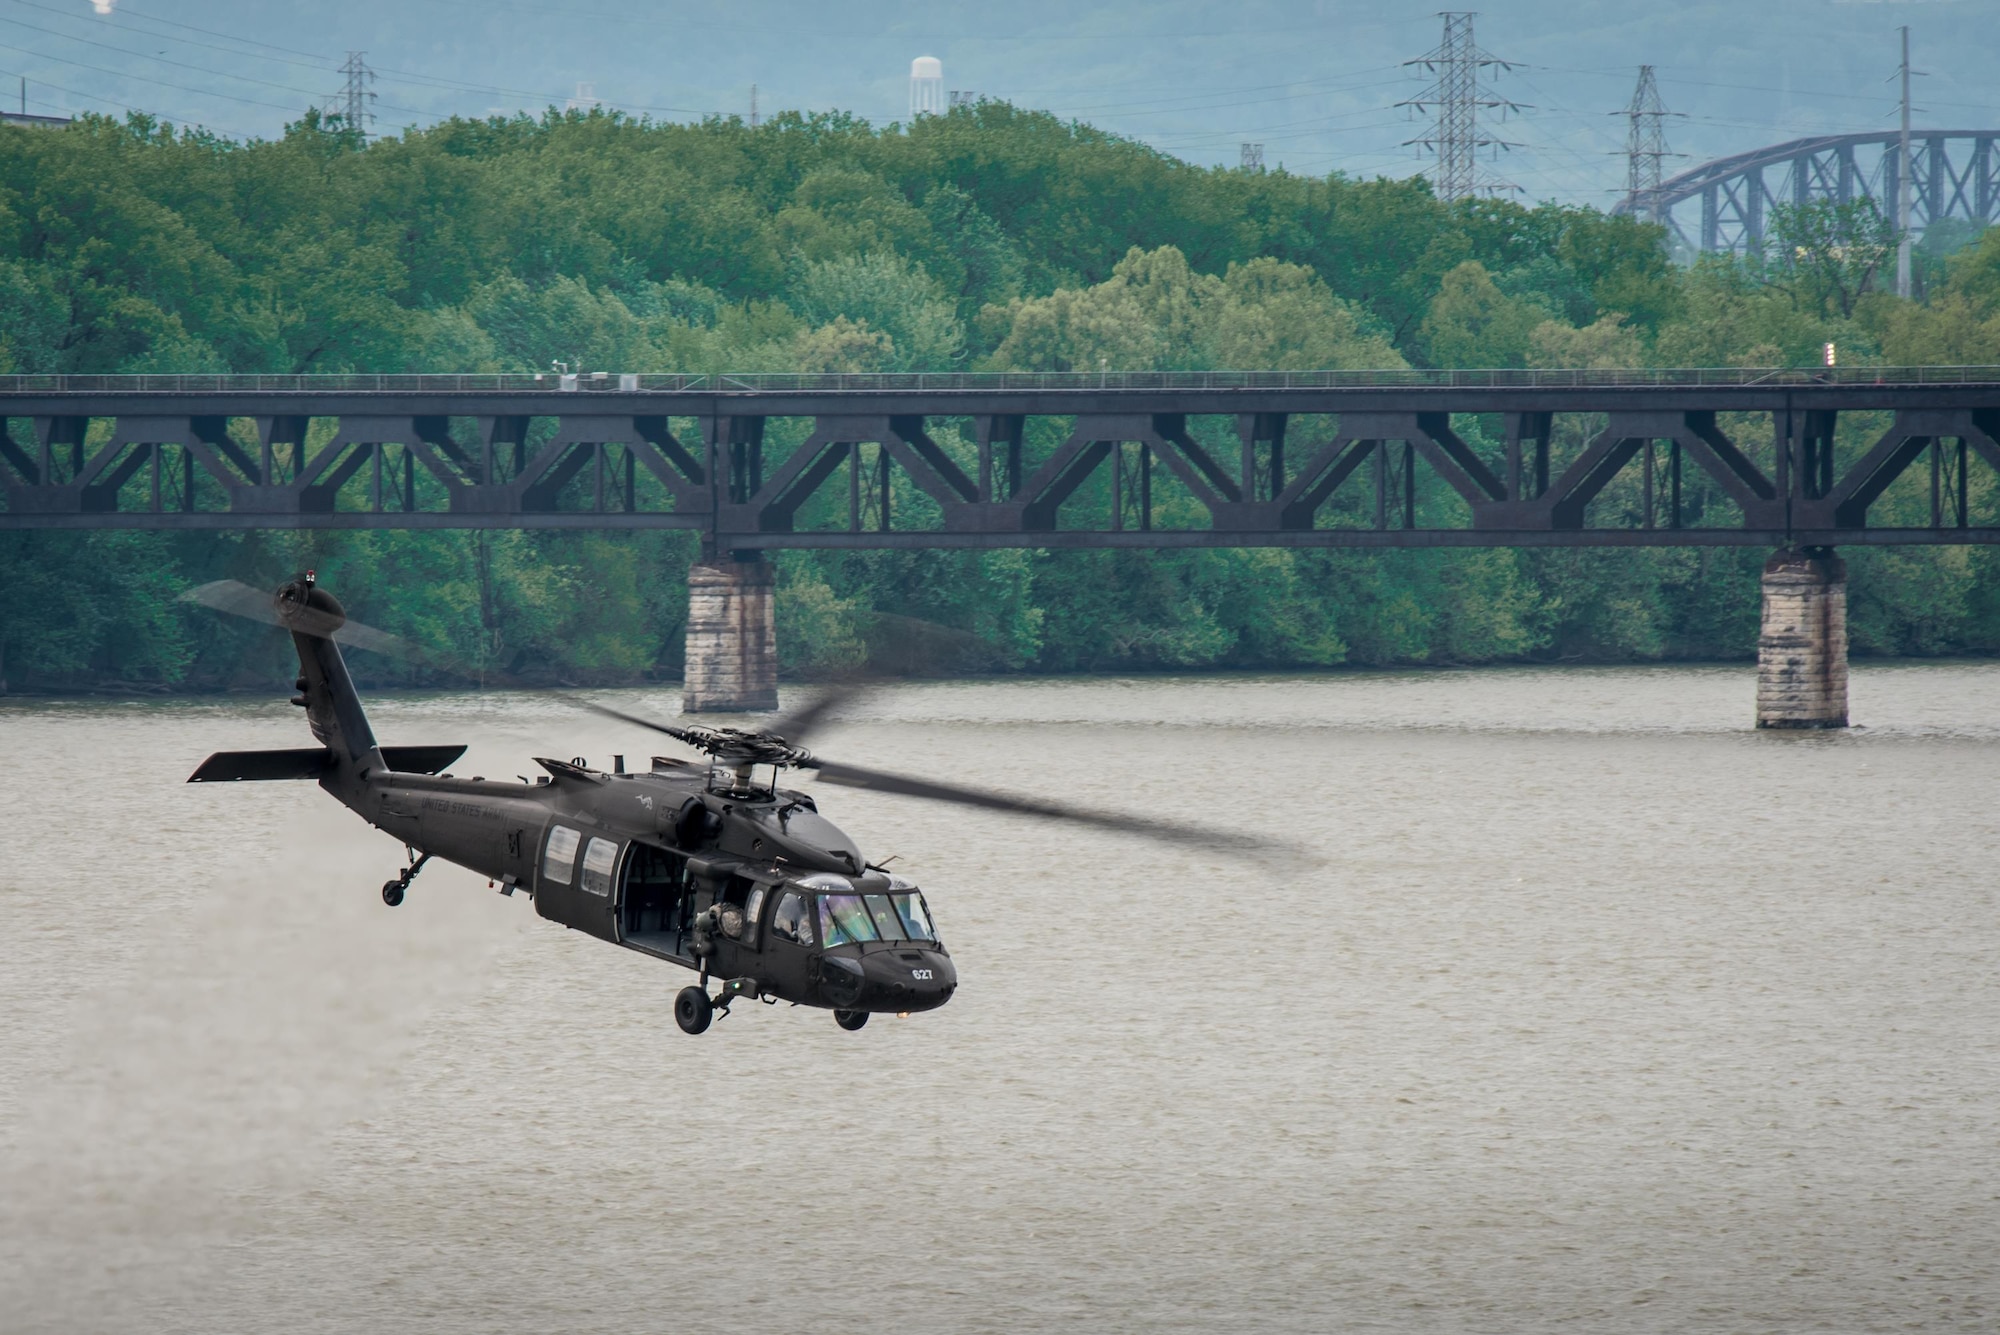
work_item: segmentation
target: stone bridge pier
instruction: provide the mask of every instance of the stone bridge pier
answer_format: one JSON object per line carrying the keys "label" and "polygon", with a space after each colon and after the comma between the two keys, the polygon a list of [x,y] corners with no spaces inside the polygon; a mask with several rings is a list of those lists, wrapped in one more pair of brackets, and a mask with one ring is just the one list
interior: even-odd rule
{"label": "stone bridge pier", "polygon": [[690,568],[683,697],[683,712],[765,712],[778,708],[773,569],[766,560],[755,558],[707,560]]}
{"label": "stone bridge pier", "polygon": [[[1767,561],[1761,577],[1762,612],[1758,651],[1756,726],[1760,729],[1820,729],[1848,727],[1846,600],[1846,567],[1830,547],[1781,549]],[[707,560],[690,568],[683,706],[684,712],[752,713],[777,709],[777,665],[773,570],[767,560],[755,558]]]}
{"label": "stone bridge pier", "polygon": [[1756,726],[1760,729],[1819,729],[1848,727],[1846,596],[1846,567],[1831,548],[1809,547],[1780,550],[1767,561],[1762,574],[1762,613],[1758,652]]}

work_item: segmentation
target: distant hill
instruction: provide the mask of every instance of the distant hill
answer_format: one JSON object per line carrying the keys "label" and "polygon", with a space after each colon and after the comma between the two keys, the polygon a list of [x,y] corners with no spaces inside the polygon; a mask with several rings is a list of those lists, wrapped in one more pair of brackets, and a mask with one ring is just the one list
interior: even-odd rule
{"label": "distant hill", "polygon": [[[11,0],[0,8],[0,71],[28,78],[28,111],[48,113],[139,108],[237,136],[270,136],[311,102],[333,99],[347,52],[360,49],[375,72],[377,128],[532,109],[584,95],[658,119],[749,113],[753,83],[762,109],[846,109],[877,123],[906,118],[909,60],[926,53],[943,59],[947,87],[1075,116],[1197,162],[1235,163],[1241,142],[1263,143],[1266,163],[1308,173],[1412,175],[1424,164],[1404,142],[1423,126],[1393,105],[1422,91],[1424,72],[1403,67],[1438,41],[1435,6],[1345,0],[1111,3],[1089,6],[1033,0],[1014,3],[746,0],[726,6],[627,0],[351,0],[340,6],[275,5],[266,0]],[[1892,124],[1896,25],[1913,26],[1922,124],[1974,128],[2000,124],[1990,73],[2000,4],[1993,0],[1799,0],[1633,4],[1619,0],[1489,0],[1477,19],[1480,46],[1519,67],[1497,74],[1497,92],[1532,108],[1495,130],[1518,145],[1493,168],[1535,197],[1604,204],[1622,184],[1623,107],[1640,63],[1655,64],[1674,122],[1670,145],[1694,161],[1805,134]]]}

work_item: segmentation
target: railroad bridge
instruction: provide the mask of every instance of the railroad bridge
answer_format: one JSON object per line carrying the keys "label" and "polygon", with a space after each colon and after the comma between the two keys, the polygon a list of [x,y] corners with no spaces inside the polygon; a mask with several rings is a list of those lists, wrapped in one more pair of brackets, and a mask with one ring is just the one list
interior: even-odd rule
{"label": "railroad bridge", "polygon": [[771,574],[762,554],[776,548],[1714,546],[1767,547],[1757,720],[1763,726],[1841,726],[1847,720],[1843,545],[2000,543],[2000,368],[1845,368],[1820,371],[1528,371],[795,376],[0,376],[0,528],[670,528],[698,533],[703,557],[691,574],[685,706],[690,710],[771,708],[776,690]]}
{"label": "railroad bridge", "polygon": [[[1815,136],[1743,152],[1696,166],[1618,203],[1613,211],[1661,221],[1688,248],[1707,252],[1762,253],[1774,209],[1822,201],[1840,204],[1873,203],[1886,216],[1894,216],[1904,165],[1899,132],[1879,131]],[[2000,221],[2000,130],[1912,130],[1908,165],[1912,231],[1921,235],[1934,223],[1953,219],[1984,228]],[[1690,200],[1698,210],[1698,221],[1687,216]]]}

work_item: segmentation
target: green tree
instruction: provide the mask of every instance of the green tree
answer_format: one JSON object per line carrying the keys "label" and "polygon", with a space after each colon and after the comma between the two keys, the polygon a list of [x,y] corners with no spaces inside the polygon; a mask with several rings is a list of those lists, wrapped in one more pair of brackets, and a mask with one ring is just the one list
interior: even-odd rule
{"label": "green tree", "polygon": [[890,341],[881,369],[901,371],[948,369],[963,352],[965,333],[952,301],[921,266],[887,251],[801,262],[789,286],[790,303],[809,324],[822,327],[842,318],[885,334]]}
{"label": "green tree", "polygon": [[1765,284],[1789,295],[1795,303],[1823,316],[1852,317],[1858,302],[1872,287],[1879,272],[1896,250],[1897,237],[1894,225],[1868,200],[1840,204],[1831,200],[1773,206],[1769,222],[1768,254],[1762,268]]}
{"label": "green tree", "polygon": [[1208,326],[1201,338],[1208,363],[1219,368],[1289,370],[1398,368],[1407,364],[1385,336],[1368,328],[1370,322],[1347,303],[1334,296],[1317,275],[1305,267],[1266,257],[1230,266],[1208,314]]}
{"label": "green tree", "polygon": [[1545,313],[1532,304],[1503,294],[1482,264],[1470,259],[1445,274],[1421,326],[1421,339],[1432,365],[1443,367],[1513,367],[1525,364],[1534,330],[1545,321]]}

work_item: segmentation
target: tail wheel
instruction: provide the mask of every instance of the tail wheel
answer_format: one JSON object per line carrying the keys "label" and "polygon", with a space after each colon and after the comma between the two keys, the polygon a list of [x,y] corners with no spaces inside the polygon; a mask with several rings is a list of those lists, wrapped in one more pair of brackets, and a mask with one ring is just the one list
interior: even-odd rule
{"label": "tail wheel", "polygon": [[382,897],[385,904],[391,907],[399,906],[404,900],[405,894],[405,887],[403,883],[397,880],[392,880],[385,883],[382,888]]}
{"label": "tail wheel", "polygon": [[682,1030],[691,1035],[700,1034],[710,1026],[713,1014],[713,1006],[705,991],[698,986],[689,986],[681,990],[677,995],[674,1008],[676,1021]]}
{"label": "tail wheel", "polygon": [[834,1010],[834,1017],[836,1022],[843,1030],[852,1031],[859,1031],[869,1020],[869,1011]]}

